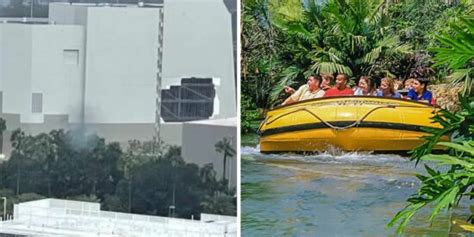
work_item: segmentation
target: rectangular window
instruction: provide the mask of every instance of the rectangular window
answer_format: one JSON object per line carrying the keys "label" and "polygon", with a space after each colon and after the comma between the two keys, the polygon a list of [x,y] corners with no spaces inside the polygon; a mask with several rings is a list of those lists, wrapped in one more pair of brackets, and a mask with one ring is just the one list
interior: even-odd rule
{"label": "rectangular window", "polygon": [[71,49],[67,50],[64,50],[63,53],[63,62],[64,64],[73,65],[78,65],[79,63],[79,50],[76,50]]}
{"label": "rectangular window", "polygon": [[43,111],[43,100],[42,93],[33,93],[32,96],[32,112],[35,113],[42,113]]}

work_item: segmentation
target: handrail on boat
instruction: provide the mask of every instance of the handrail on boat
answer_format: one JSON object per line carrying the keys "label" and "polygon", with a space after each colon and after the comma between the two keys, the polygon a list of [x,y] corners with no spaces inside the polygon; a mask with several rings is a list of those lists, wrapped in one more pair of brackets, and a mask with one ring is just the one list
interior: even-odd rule
{"label": "handrail on boat", "polygon": [[257,132],[259,135],[261,129],[265,123],[268,124],[268,125],[284,117],[297,112],[304,111],[310,114],[317,119],[323,123],[328,127],[337,130],[343,130],[354,127],[358,125],[363,122],[363,120],[369,116],[370,114],[379,109],[388,108],[393,108],[402,107],[411,108],[415,107],[417,108],[420,106],[399,105],[394,105],[393,104],[389,105],[379,106],[372,109],[359,119],[351,124],[342,127],[336,126],[320,118],[318,115],[311,111],[306,108],[302,108],[291,111],[278,116],[274,119],[270,121],[267,123],[267,118],[261,123]]}

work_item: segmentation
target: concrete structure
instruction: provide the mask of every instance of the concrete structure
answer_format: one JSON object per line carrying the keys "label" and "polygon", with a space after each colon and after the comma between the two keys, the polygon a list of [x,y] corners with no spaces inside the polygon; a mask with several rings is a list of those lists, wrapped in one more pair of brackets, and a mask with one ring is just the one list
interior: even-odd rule
{"label": "concrete structure", "polygon": [[[236,117],[236,93],[233,54],[231,16],[221,0],[167,0],[162,4],[138,6],[132,5],[50,3],[49,19],[38,24],[0,23],[0,115],[8,121],[4,141],[8,141],[11,131],[20,128],[28,133],[34,134],[60,128],[69,129],[84,127],[87,131],[104,137],[109,141],[119,141],[125,145],[129,139],[150,140],[156,135],[155,126],[159,120],[161,138],[165,143],[183,146],[183,150],[191,150],[184,147],[193,142],[184,135],[183,121]],[[234,130],[228,129],[227,137],[236,136],[237,128],[235,119]],[[8,144],[3,144],[3,151],[8,154]],[[193,157],[189,156],[186,160],[193,162]],[[156,119],[161,112],[160,120]]]}
{"label": "concrete structure", "polygon": [[[221,178],[223,174],[224,154],[216,151],[215,146],[218,142],[223,141],[224,138],[228,140],[234,149],[237,145],[237,138],[235,133],[237,120],[236,118],[230,118],[226,119],[207,120],[186,122],[183,127],[183,140],[182,155],[187,162],[192,162],[202,166],[211,162],[216,172],[217,177]],[[235,155],[232,157],[227,157],[226,166],[226,179],[228,179],[231,186],[236,188],[237,180],[237,161],[238,157]]]}
{"label": "concrete structure", "polygon": [[237,228],[236,217],[222,216],[217,215],[201,214],[201,221],[193,220],[142,215],[104,211],[100,210],[100,204],[87,202],[71,201],[56,199],[45,199],[41,200],[26,202],[14,205],[14,214],[13,219],[5,221],[0,221],[0,235],[5,234],[20,236],[139,236],[199,236],[218,237],[227,236],[231,237],[236,236]]}

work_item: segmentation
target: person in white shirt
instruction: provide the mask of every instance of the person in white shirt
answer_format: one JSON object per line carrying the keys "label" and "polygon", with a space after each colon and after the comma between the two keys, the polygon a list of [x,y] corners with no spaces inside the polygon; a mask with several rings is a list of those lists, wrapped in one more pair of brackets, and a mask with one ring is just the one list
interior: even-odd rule
{"label": "person in white shirt", "polygon": [[320,87],[321,81],[321,77],[312,75],[308,77],[307,82],[305,85],[303,85],[297,90],[296,91],[292,88],[288,86],[285,87],[285,92],[289,94],[291,94],[282,104],[282,105],[286,105],[291,104],[296,102],[310,99],[319,98],[323,97],[325,93]]}

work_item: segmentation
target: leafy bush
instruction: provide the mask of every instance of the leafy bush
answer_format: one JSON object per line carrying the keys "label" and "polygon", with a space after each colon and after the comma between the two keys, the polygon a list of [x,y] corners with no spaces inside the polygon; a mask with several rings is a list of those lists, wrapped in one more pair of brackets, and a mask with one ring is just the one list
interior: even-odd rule
{"label": "leafy bush", "polygon": [[[411,157],[416,160],[416,164],[420,161],[429,161],[434,162],[437,167],[448,166],[448,168],[444,171],[435,170],[425,164],[427,175],[419,175],[415,176],[421,181],[421,186],[416,194],[412,195],[408,200],[409,204],[402,210],[396,214],[388,224],[389,228],[393,226],[399,221],[401,221],[397,231],[401,232],[416,212],[429,204],[434,204],[433,210],[429,219],[432,223],[433,220],[442,209],[450,209],[458,204],[463,197],[474,199],[474,98],[461,98],[462,111],[454,114],[444,110],[434,117],[434,121],[439,122],[443,127],[442,129],[429,131],[433,134],[426,137],[426,143],[414,150]],[[442,154],[432,154],[432,150],[435,145],[442,146],[448,149]],[[438,142],[442,137],[452,133],[452,142]],[[472,222],[472,214],[470,218]]]}
{"label": "leafy bush", "polygon": [[256,125],[258,120],[260,116],[260,114],[252,103],[249,97],[248,96],[242,95],[241,104],[241,133],[245,133],[254,132],[256,131],[258,125]]}

